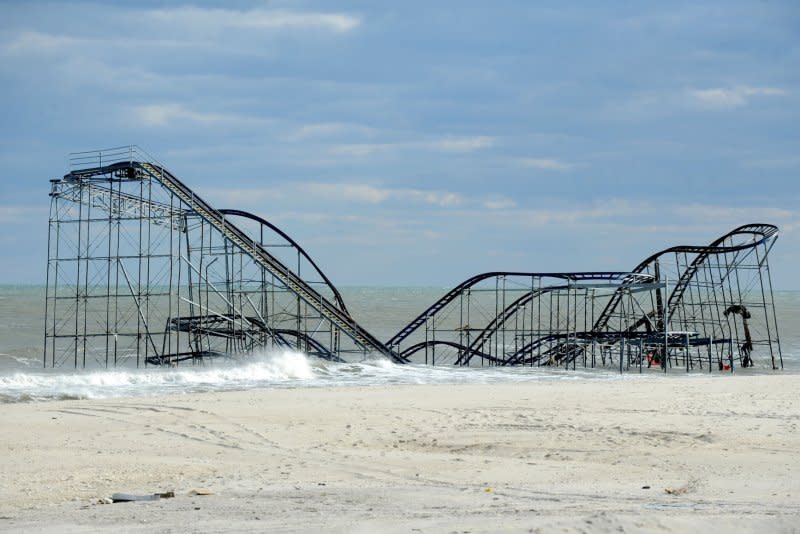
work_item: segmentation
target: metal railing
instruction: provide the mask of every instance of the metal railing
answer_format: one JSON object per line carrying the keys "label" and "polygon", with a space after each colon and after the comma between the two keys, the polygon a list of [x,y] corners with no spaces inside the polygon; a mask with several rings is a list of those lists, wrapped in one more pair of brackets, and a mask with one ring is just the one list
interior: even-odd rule
{"label": "metal railing", "polygon": [[68,158],[69,166],[70,170],[74,170],[107,166],[117,163],[149,162],[154,164],[161,165],[156,159],[140,147],[136,145],[123,146],[107,148],[95,150],[69,153]]}

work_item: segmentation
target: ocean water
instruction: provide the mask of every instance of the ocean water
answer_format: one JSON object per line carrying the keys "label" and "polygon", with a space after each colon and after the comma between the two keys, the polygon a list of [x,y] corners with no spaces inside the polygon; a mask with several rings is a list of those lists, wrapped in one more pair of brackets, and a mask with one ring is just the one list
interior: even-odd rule
{"label": "ocean water", "polygon": [[[376,358],[357,363],[335,363],[308,357],[301,353],[284,350],[271,351],[197,365],[185,365],[175,369],[152,367],[130,370],[103,369],[99,370],[44,369],[42,363],[44,296],[44,287],[0,285],[0,403],[63,399],[101,398],[286,387],[373,386],[396,384],[478,384],[562,380],[623,380],[660,379],[658,374],[615,373],[609,370],[578,370],[508,367],[467,368],[433,367],[421,365],[396,365],[384,359]],[[347,288],[341,291],[353,316],[380,339],[387,339],[445,292],[447,288]],[[743,369],[738,373],[800,372],[800,291],[775,291],[775,299],[784,365],[784,371],[766,371],[762,369]]]}

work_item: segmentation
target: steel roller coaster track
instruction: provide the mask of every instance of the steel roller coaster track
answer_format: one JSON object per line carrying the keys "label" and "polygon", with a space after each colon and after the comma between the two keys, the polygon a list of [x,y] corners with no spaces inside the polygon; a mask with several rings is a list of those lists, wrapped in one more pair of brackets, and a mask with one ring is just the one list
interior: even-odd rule
{"label": "steel roller coaster track", "polygon": [[70,173],[51,181],[44,365],[81,367],[197,364],[211,358],[248,353],[270,347],[297,349],[317,357],[343,362],[377,356],[401,363],[470,366],[492,365],[639,368],[653,366],[709,369],[753,365],[761,354],[768,354],[772,368],[783,367],[767,257],[779,232],[770,224],[748,224],[732,230],[706,246],[673,246],[648,257],[631,271],[549,273],[496,271],[476,275],[455,286],[383,343],[353,318],[340,292],[311,256],[283,230],[260,216],[236,209],[215,209],[156,160],[135,146],[72,154]]}
{"label": "steel roller coaster track", "polygon": [[[625,360],[625,366],[657,363],[662,367],[677,364],[690,368],[712,368],[712,361],[720,368],[733,368],[735,360],[742,367],[753,366],[751,352],[757,344],[767,353],[770,367],[783,368],[767,257],[779,233],[774,225],[756,223],[740,226],[705,246],[694,245],[670,247],[650,256],[628,273],[594,273],[596,277],[609,276],[606,296],[585,291],[586,285],[577,283],[578,277],[593,273],[563,273],[560,277],[571,282],[542,285],[542,279],[559,277],[550,273],[488,273],[469,278],[443,296],[387,342],[409,358],[424,351],[426,362],[437,347],[449,349],[449,353],[437,355],[435,360],[470,366],[476,359],[483,365],[574,365],[583,356],[583,365],[593,366],[597,356],[603,361]],[[453,302],[468,303],[476,283],[511,278],[531,277],[528,290],[520,292],[510,303],[487,313],[484,328],[466,328],[461,324],[443,326],[439,315],[446,315]],[[551,316],[544,328],[532,324],[510,327],[514,345],[504,342],[487,350],[487,344],[509,331],[509,323],[519,319],[520,314],[537,306]],[[424,338],[404,347],[403,342],[419,329],[424,329]],[[557,301],[575,302],[571,312],[566,307],[553,311],[553,294]],[[754,310],[759,314],[759,329],[757,336],[750,328]],[[463,331],[476,331],[477,335],[465,343]],[[741,316],[741,325],[736,322],[735,315]],[[541,300],[551,299],[542,307]]]}

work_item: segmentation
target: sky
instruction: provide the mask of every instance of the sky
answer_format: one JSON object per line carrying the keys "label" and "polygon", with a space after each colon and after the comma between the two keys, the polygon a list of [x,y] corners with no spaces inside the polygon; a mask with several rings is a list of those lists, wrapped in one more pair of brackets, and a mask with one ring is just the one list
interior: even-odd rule
{"label": "sky", "polygon": [[269,220],[297,239],[338,286],[451,286],[476,273],[493,270],[539,271],[629,270],[653,252],[677,244],[704,244],[742,223],[769,222],[782,230],[769,259],[775,288],[800,289],[800,104],[800,3],[793,1],[586,2],[474,1],[285,1],[57,3],[0,2],[0,283],[45,283],[49,180],[67,173],[69,152],[133,144],[149,152],[215,207],[249,210]]}

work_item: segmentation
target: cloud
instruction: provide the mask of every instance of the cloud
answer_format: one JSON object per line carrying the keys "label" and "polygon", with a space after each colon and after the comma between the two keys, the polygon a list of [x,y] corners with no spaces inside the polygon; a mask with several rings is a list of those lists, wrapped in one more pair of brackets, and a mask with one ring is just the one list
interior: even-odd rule
{"label": "cloud", "polygon": [[304,188],[315,194],[337,197],[342,199],[373,204],[378,204],[383,202],[391,196],[392,191],[387,189],[382,189],[368,185],[360,184],[308,184]]}
{"label": "cloud", "polygon": [[672,213],[682,219],[690,219],[698,221],[724,221],[731,225],[738,225],[744,222],[764,222],[776,224],[793,224],[800,220],[800,212],[774,207],[749,206],[735,207],[700,204],[689,204],[685,205],[678,205],[671,208]]}
{"label": "cloud", "polygon": [[495,143],[494,138],[487,136],[474,136],[476,137],[452,138],[446,138],[427,144],[430,148],[446,152],[471,152],[492,147]]}
{"label": "cloud", "polygon": [[405,144],[377,143],[350,143],[348,144],[341,144],[331,147],[330,152],[336,155],[342,155],[356,157],[365,157],[373,155],[380,152],[388,151],[394,149],[402,148]]}
{"label": "cloud", "polygon": [[731,229],[749,221],[776,224],[783,233],[790,233],[800,228],[800,211],[764,206],[738,206],[707,204],[655,204],[649,201],[620,198],[609,198],[586,204],[550,208],[529,207],[519,208],[509,207],[493,211],[492,216],[485,219],[487,223],[504,227],[535,229],[552,226],[579,228],[591,233],[602,227],[624,228],[626,232],[637,231],[651,234],[670,233],[677,235],[695,234],[702,235],[710,228]]}
{"label": "cloud", "polygon": [[703,107],[715,109],[730,108],[735,108],[747,105],[751,97],[763,97],[784,96],[788,93],[783,89],[774,87],[753,87],[742,86],[731,88],[712,88],[697,90],[691,90],[689,93],[692,99]]}
{"label": "cloud", "polygon": [[47,222],[48,216],[47,208],[39,206],[0,206],[0,223],[5,224],[17,224],[34,222],[39,223],[43,220]]}
{"label": "cloud", "polygon": [[598,116],[605,119],[618,120],[630,120],[653,119],[672,116],[677,113],[694,112],[698,110],[728,110],[740,108],[749,105],[753,99],[760,98],[781,97],[789,95],[789,91],[779,87],[770,87],[734,86],[732,87],[712,87],[700,89],[674,88],[665,88],[660,90],[634,93],[623,100],[611,102],[600,109]]}
{"label": "cloud", "polygon": [[277,222],[285,223],[290,222],[298,222],[310,224],[346,223],[357,227],[369,223],[374,219],[351,214],[336,214],[329,211],[320,212],[314,211],[304,210],[302,211],[281,211],[274,213],[269,216],[269,220],[274,223]]}
{"label": "cloud", "polygon": [[282,192],[276,189],[254,188],[202,188],[198,191],[202,197],[206,198],[219,208],[223,208],[234,209],[263,203],[269,201],[273,202],[281,200],[285,197]]}
{"label": "cloud", "polygon": [[297,128],[287,137],[291,141],[300,141],[308,139],[330,138],[345,135],[369,135],[374,133],[375,129],[365,126],[356,124],[332,122],[326,123],[317,123],[304,125]]}
{"label": "cloud", "polygon": [[153,104],[134,107],[132,111],[137,119],[142,123],[149,126],[167,126],[174,122],[189,122],[201,124],[254,124],[267,122],[264,118],[233,114],[199,112],[188,109],[180,104],[170,103],[166,104]]}
{"label": "cloud", "polygon": [[195,7],[181,7],[150,10],[146,13],[147,17],[154,21],[176,26],[184,29],[188,27],[195,30],[224,29],[247,30],[292,29],[326,30],[338,33],[350,32],[362,24],[359,17],[347,14],[287,11],[256,9],[248,10],[210,9]]}
{"label": "cloud", "polygon": [[59,51],[65,47],[86,42],[86,40],[62,35],[57,35],[34,31],[23,31],[18,34],[16,38],[3,47],[4,52],[9,53],[40,52]]}
{"label": "cloud", "polygon": [[[42,30],[47,24],[47,18],[30,23],[37,29],[12,30],[0,46],[0,54],[10,56],[51,54],[94,57],[113,54],[117,61],[124,61],[126,54],[135,51],[139,60],[146,58],[151,50],[163,52],[165,47],[185,48],[187,52],[210,51],[215,54],[225,50],[243,53],[264,53],[264,47],[253,46],[252,38],[261,36],[268,37],[278,31],[294,31],[313,36],[321,32],[344,34],[354,31],[361,25],[361,17],[352,14],[260,9],[240,10],[196,7],[192,6],[143,10],[98,6],[89,14],[80,15],[83,24],[60,23],[55,33]],[[87,32],[80,27],[93,20],[113,26],[116,30],[112,33]],[[77,47],[81,54],[74,52]]]}
{"label": "cloud", "polygon": [[509,199],[495,199],[486,201],[484,205],[487,209],[494,210],[502,210],[513,209],[517,207],[517,203],[513,200]]}
{"label": "cloud", "polygon": [[450,137],[420,141],[411,141],[376,143],[355,143],[335,145],[330,149],[332,153],[357,157],[367,157],[378,153],[421,150],[436,152],[459,153],[467,153],[485,149],[494,146],[495,138],[487,136],[475,136],[471,137]]}
{"label": "cloud", "polygon": [[567,163],[554,159],[524,158],[520,160],[523,166],[544,170],[547,170],[563,172],[567,171],[573,168],[572,164]]}
{"label": "cloud", "polygon": [[460,205],[464,200],[460,194],[452,192],[433,191],[413,190],[396,190],[396,196],[401,199],[407,198],[442,207],[447,207]]}
{"label": "cloud", "polygon": [[444,191],[392,188],[382,188],[364,184],[350,184],[346,183],[330,184],[308,183],[302,185],[301,189],[306,193],[331,199],[335,199],[372,204],[381,204],[391,200],[402,202],[412,202],[433,205],[441,207],[448,207],[460,205],[465,199],[457,193]]}

